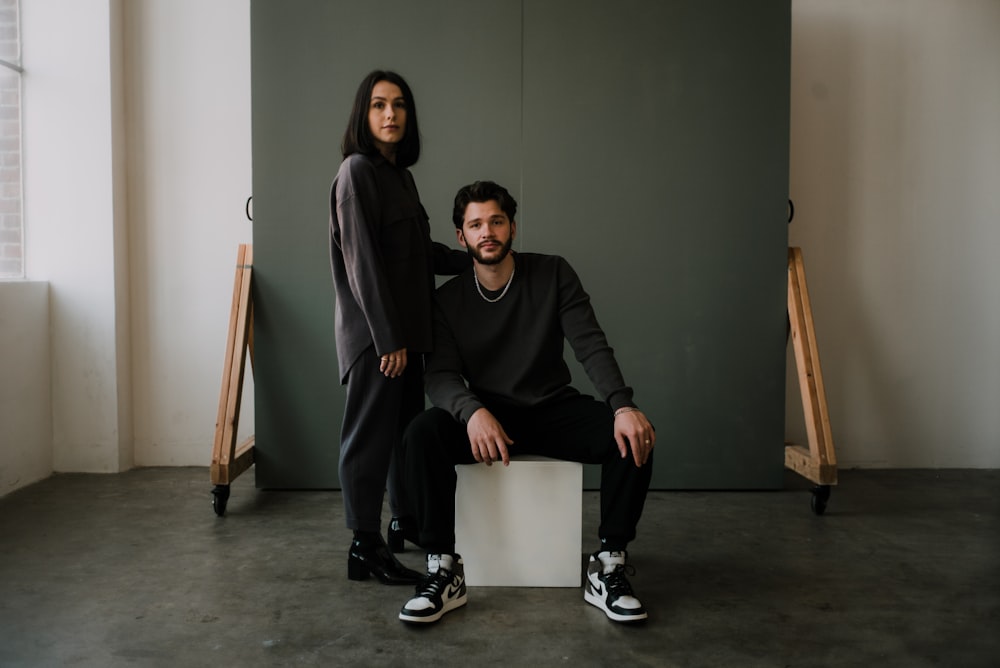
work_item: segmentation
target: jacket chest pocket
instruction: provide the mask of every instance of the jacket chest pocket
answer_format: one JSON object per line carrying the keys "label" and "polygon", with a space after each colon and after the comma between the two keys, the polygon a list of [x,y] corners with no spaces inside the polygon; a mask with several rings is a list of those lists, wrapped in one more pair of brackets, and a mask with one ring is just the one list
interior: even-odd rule
{"label": "jacket chest pocket", "polygon": [[387,259],[404,259],[416,255],[422,255],[426,253],[426,240],[428,224],[427,219],[413,213],[386,221],[381,230],[381,243]]}

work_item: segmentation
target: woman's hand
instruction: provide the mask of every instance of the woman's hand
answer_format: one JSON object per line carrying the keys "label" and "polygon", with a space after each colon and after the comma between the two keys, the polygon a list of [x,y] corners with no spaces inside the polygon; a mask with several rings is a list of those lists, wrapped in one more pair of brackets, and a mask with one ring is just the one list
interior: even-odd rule
{"label": "woman's hand", "polygon": [[402,375],[407,365],[407,352],[405,347],[398,350],[381,356],[380,367],[380,371],[386,376],[390,378],[395,378]]}

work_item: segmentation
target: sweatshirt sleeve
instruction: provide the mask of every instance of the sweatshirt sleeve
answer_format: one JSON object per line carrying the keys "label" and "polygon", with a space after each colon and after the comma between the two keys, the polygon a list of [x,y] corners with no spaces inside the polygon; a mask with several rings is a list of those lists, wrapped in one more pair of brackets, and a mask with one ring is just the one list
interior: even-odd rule
{"label": "sweatshirt sleeve", "polygon": [[435,299],[434,308],[434,351],[426,356],[425,379],[425,389],[433,405],[447,411],[456,419],[464,423],[483,405],[479,399],[468,387],[462,374],[463,367],[461,357],[453,331],[439,303]]}
{"label": "sweatshirt sleeve", "polygon": [[558,275],[560,310],[559,316],[563,331],[573,350],[576,358],[581,364],[595,388],[613,410],[627,406],[634,407],[632,388],[626,384],[615,357],[614,352],[597,320],[588,295],[584,289],[577,274],[565,259],[559,258]]}

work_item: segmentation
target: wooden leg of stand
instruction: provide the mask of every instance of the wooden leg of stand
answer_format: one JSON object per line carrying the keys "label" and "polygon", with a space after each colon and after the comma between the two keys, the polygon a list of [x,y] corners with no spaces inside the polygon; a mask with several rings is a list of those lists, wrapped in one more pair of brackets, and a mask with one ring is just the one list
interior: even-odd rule
{"label": "wooden leg of stand", "polygon": [[229,484],[240,474],[253,464],[254,448],[254,436],[236,446],[247,350],[253,358],[251,281],[252,277],[252,245],[241,243],[238,253],[229,327],[210,471],[212,481],[215,485],[213,492],[213,506],[218,516],[224,514],[229,494]]}
{"label": "wooden leg of stand", "polygon": [[809,298],[801,249],[794,247],[789,249],[788,274],[788,312],[790,324],[790,336],[794,351],[808,440],[808,447],[789,443],[785,450],[785,466],[818,485],[814,490],[813,508],[819,515],[824,511],[829,494],[829,486],[837,483],[837,469],[830,422],[819,359],[819,354]]}

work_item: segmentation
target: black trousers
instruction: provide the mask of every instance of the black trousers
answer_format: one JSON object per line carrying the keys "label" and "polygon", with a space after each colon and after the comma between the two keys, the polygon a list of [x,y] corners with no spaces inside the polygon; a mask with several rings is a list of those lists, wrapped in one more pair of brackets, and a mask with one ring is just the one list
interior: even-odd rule
{"label": "black trousers", "polygon": [[380,531],[383,498],[388,487],[390,510],[394,516],[412,515],[404,489],[404,475],[400,462],[402,434],[409,422],[424,409],[423,376],[423,357],[419,354],[410,354],[404,374],[397,378],[388,378],[379,371],[379,357],[371,346],[356,361],[347,375],[346,399],[341,434],[339,473],[343,496],[347,529],[366,531]]}
{"label": "black trousers", "polygon": [[[585,394],[530,408],[488,407],[514,442],[508,449],[511,455],[530,454],[602,466],[600,498],[601,520],[598,534],[605,549],[623,549],[634,539],[652,475],[652,456],[643,467],[636,467],[631,455],[622,459],[613,435],[613,413],[606,404]],[[455,498],[457,479],[455,465],[478,464],[473,457],[465,425],[441,409],[432,408],[415,417],[403,435],[405,479],[420,530],[420,541],[428,552],[455,552],[455,507],[463,500]]]}

